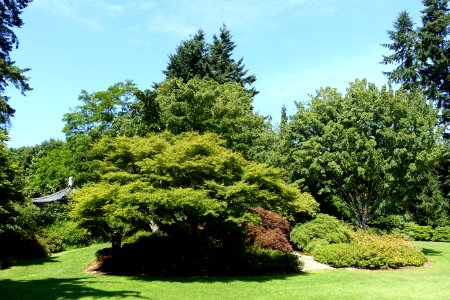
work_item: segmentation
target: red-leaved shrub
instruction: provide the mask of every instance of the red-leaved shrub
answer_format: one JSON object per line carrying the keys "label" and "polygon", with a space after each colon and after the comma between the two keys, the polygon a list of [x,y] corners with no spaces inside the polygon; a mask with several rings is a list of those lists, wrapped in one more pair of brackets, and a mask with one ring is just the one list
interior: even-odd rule
{"label": "red-leaved shrub", "polygon": [[251,208],[250,211],[260,216],[260,224],[256,226],[252,225],[247,226],[247,233],[252,244],[262,248],[279,250],[285,252],[289,252],[293,250],[289,242],[288,238],[290,230],[290,226],[287,220],[281,215],[259,207]]}

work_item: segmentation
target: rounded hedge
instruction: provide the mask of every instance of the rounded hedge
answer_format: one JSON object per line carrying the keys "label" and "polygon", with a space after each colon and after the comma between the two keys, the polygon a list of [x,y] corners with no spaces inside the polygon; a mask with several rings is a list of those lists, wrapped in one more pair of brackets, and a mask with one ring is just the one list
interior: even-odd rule
{"label": "rounded hedge", "polygon": [[299,224],[294,227],[291,232],[290,237],[291,242],[293,242],[299,250],[303,250],[309,252],[313,249],[315,244],[319,243],[320,244],[346,243],[350,241],[351,231],[346,225],[334,217],[324,214],[318,214],[314,220],[303,224]]}

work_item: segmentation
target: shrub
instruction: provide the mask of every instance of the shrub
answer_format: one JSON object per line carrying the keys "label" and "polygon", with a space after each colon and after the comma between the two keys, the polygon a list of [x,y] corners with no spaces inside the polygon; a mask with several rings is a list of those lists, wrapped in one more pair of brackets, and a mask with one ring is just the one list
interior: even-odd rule
{"label": "shrub", "polygon": [[395,215],[390,215],[386,216],[382,216],[370,222],[369,225],[373,228],[379,229],[388,233],[390,233],[397,230],[403,229],[407,224],[405,221],[403,216]]}
{"label": "shrub", "polygon": [[334,217],[324,214],[318,214],[315,220],[302,224],[296,225],[291,232],[290,236],[290,240],[296,245],[298,249],[307,251],[305,249],[310,242],[316,239],[324,240],[328,243],[346,243],[350,241],[351,231],[347,226]]}
{"label": "shrub", "polygon": [[274,274],[284,274],[297,273],[301,270],[303,265],[294,254],[252,246],[231,249],[218,245],[200,251],[196,243],[186,244],[180,247],[180,241],[166,235],[157,233],[150,235],[142,235],[132,243],[124,244],[120,257],[112,257],[110,248],[97,251],[97,260],[101,266],[101,270],[118,274],[137,274],[173,276],[212,275],[251,275]]}
{"label": "shrub", "polygon": [[424,226],[418,225],[414,223],[408,223],[403,231],[403,233],[407,235],[409,237],[414,240],[421,241],[431,241],[433,234],[433,230],[431,226]]}
{"label": "shrub", "polygon": [[374,269],[398,268],[406,266],[421,266],[426,262],[426,258],[420,249],[403,240],[394,237],[389,235],[385,235],[381,236],[360,231],[353,234],[352,243],[346,243],[324,245],[320,247],[316,247],[313,251],[314,258],[319,262],[329,264],[335,267],[352,267]]}
{"label": "shrub", "polygon": [[289,242],[288,237],[290,226],[287,220],[280,214],[275,213],[259,207],[255,208],[251,208],[250,211],[256,214],[260,217],[260,223],[256,226],[251,225],[247,227],[247,234],[250,239],[250,243],[260,248],[277,250],[285,252],[289,252],[293,250]]}
{"label": "shrub", "polygon": [[434,229],[433,234],[432,241],[439,242],[450,242],[450,226],[445,226],[441,227],[438,227]]}
{"label": "shrub", "polygon": [[39,239],[47,248],[50,253],[60,252],[67,249],[87,246],[91,243],[91,239],[90,235],[86,229],[82,229],[77,227],[76,223],[69,221],[65,222],[58,222],[44,229],[40,235]]}

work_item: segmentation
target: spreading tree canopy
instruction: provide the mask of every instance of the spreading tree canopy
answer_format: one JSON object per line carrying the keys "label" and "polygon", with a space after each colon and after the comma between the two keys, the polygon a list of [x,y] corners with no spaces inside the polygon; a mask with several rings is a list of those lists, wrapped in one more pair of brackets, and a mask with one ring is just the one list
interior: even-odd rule
{"label": "spreading tree canopy", "polygon": [[9,104],[9,97],[5,95],[4,96],[5,88],[10,84],[14,85],[22,94],[31,89],[28,83],[28,78],[25,76],[25,72],[29,69],[21,69],[15,65],[15,62],[11,60],[10,53],[14,47],[18,48],[18,40],[16,35],[13,30],[15,28],[19,28],[24,24],[20,16],[23,10],[32,0],[9,0],[7,1],[2,1],[0,5],[0,127],[4,128],[9,124],[9,120],[15,111]]}
{"label": "spreading tree canopy", "polygon": [[342,95],[334,89],[328,87],[319,90],[308,105],[297,104],[298,111],[292,118],[287,139],[291,145],[290,158],[287,165],[293,180],[297,180],[306,186],[311,193],[323,202],[330,201],[347,214],[361,227],[365,228],[368,221],[382,213],[404,211],[409,208],[414,209],[417,195],[420,189],[428,184],[426,175],[436,157],[434,151],[437,139],[435,127],[436,111],[428,105],[421,94],[416,92],[407,92],[402,89],[395,91],[387,87],[378,88],[364,80],[358,80],[350,84],[346,94]]}
{"label": "spreading tree canopy", "polygon": [[299,214],[312,215],[317,211],[317,202],[308,194],[299,192],[297,187],[287,185],[283,182],[281,170],[247,161],[239,154],[223,147],[223,142],[214,134],[201,135],[194,133],[188,133],[177,136],[165,133],[144,138],[138,137],[105,137],[94,146],[103,154],[102,163],[103,167],[102,180],[98,183],[83,187],[75,195],[75,205],[72,214],[80,224],[100,234],[105,234],[111,238],[114,252],[118,253],[123,238],[139,230],[157,230],[170,236],[190,236],[195,241],[200,235],[222,243],[230,231],[243,230],[243,225],[256,219],[247,209],[257,206],[281,213],[292,218]]}

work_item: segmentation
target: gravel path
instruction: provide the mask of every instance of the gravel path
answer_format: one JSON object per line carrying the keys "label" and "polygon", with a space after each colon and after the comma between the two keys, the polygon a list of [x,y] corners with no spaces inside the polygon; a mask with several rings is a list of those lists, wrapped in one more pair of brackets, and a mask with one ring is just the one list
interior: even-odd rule
{"label": "gravel path", "polygon": [[303,261],[304,265],[304,266],[303,270],[306,271],[314,270],[318,270],[333,269],[331,266],[324,264],[318,262],[314,260],[312,256],[310,256],[298,253],[299,252],[295,252],[295,254],[299,259],[299,260]]}

